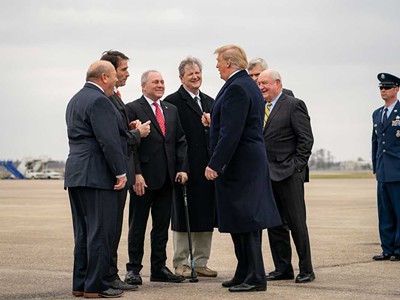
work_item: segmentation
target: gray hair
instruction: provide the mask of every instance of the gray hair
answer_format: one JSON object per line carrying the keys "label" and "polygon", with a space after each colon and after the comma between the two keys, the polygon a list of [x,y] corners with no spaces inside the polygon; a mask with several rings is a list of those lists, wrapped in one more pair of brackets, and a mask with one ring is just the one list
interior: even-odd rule
{"label": "gray hair", "polygon": [[269,69],[268,72],[270,79],[274,81],[279,79],[282,84],[282,79],[280,73],[278,71],[271,69]]}
{"label": "gray hair", "polygon": [[147,82],[149,73],[153,72],[160,73],[156,70],[148,70],[144,72],[141,77],[141,84],[145,84]]}
{"label": "gray hair", "polygon": [[190,56],[188,56],[188,57],[181,61],[181,62],[178,68],[180,78],[184,76],[185,68],[186,66],[191,65],[197,65],[199,68],[201,73],[202,69],[202,65],[201,61],[197,58]]}
{"label": "gray hair", "polygon": [[260,65],[263,69],[264,70],[268,69],[268,65],[266,61],[262,58],[257,58],[250,60],[250,61],[247,67],[247,70],[251,70],[253,68],[258,65]]}

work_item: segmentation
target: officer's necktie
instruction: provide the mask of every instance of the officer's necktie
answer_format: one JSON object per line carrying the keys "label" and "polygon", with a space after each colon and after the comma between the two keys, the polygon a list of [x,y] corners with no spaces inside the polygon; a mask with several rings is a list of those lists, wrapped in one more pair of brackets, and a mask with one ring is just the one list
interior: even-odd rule
{"label": "officer's necktie", "polygon": [[382,118],[382,124],[385,124],[388,118],[387,115],[388,108],[386,107],[384,110]]}
{"label": "officer's necktie", "polygon": [[264,121],[263,126],[264,128],[266,124],[269,116],[270,114],[270,109],[272,105],[272,104],[269,100],[265,106],[265,110]]}
{"label": "officer's necktie", "polygon": [[163,136],[165,136],[166,132],[165,122],[164,117],[161,111],[157,102],[154,102],[153,104],[155,107],[155,113],[156,119],[159,125],[162,132]]}

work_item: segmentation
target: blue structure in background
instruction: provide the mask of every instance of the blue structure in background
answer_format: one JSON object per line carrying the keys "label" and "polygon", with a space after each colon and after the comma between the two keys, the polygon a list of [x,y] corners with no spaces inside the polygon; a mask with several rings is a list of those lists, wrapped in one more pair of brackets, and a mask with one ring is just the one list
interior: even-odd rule
{"label": "blue structure in background", "polygon": [[0,166],[2,166],[4,167],[12,174],[17,178],[19,179],[23,179],[25,178],[24,175],[19,172],[15,167],[12,162],[13,161],[0,161]]}

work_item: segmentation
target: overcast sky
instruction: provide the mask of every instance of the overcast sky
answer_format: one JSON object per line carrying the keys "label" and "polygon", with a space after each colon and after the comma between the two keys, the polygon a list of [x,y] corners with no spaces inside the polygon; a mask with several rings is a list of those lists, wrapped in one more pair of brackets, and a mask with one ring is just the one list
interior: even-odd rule
{"label": "overcast sky", "polygon": [[214,98],[223,84],[215,65],[214,49],[227,44],[237,44],[244,48],[249,58],[264,57],[270,66],[281,73],[285,87],[293,90],[296,96],[306,102],[311,118],[315,141],[314,150],[324,148],[330,151],[337,161],[363,159],[370,160],[370,144],[372,128],[371,113],[384,103],[380,97],[376,75],[380,72],[387,72],[400,76],[400,0],[371,1],[367,0],[304,0],[294,1],[244,0],[161,1],[101,1],[16,0],[0,2],[0,65],[1,75],[0,102],[0,159],[15,159],[44,156],[57,160],[65,160],[68,153],[65,119],[66,106],[71,97],[83,86],[87,69],[91,63],[99,58],[104,50],[115,49],[123,52],[131,58],[129,68],[131,75],[121,93],[125,103],[141,97],[140,74],[148,69],[157,69],[163,74],[166,85],[165,96],[177,90],[180,84],[177,68],[181,60],[190,54],[199,58],[203,61],[203,84],[201,90]]}

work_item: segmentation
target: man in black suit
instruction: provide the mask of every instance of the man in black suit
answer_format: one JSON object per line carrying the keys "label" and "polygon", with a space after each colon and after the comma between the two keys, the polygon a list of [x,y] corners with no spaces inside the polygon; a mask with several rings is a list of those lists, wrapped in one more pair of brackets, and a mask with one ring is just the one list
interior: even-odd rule
{"label": "man in black suit", "polygon": [[113,95],[109,97],[114,106],[117,108],[124,122],[125,130],[127,131],[128,141],[127,147],[128,159],[128,164],[127,183],[125,188],[118,192],[118,212],[117,225],[113,248],[112,258],[110,270],[108,278],[111,287],[123,290],[133,290],[137,289],[137,285],[130,285],[121,280],[118,274],[118,256],[117,251],[121,236],[123,221],[124,210],[127,194],[127,189],[133,185],[135,180],[134,163],[134,152],[140,144],[141,137],[145,137],[149,134],[150,130],[149,122],[142,124],[138,120],[130,124],[129,122],[127,113],[118,88],[124,86],[129,76],[128,65],[129,58],[124,54],[118,51],[112,50],[103,52],[101,60],[109,61],[115,67],[118,80],[115,87]]}
{"label": "man in black suit", "polygon": [[307,166],[313,144],[313,136],[306,104],[301,100],[282,93],[282,82],[280,74],[274,70],[266,70],[261,73],[258,79],[258,84],[264,98],[266,106],[263,131],[266,150],[270,166],[270,171],[274,196],[284,225],[268,229],[269,241],[273,259],[275,266],[275,270],[267,275],[267,280],[282,280],[294,278],[291,257],[290,232],[294,241],[299,258],[299,273],[295,281],[297,283],[310,282],[315,279],[311,259],[311,252],[308,231],[306,221],[306,209],[304,197],[304,183],[307,178]]}
{"label": "man in black suit", "polygon": [[[188,57],[179,64],[179,76],[182,83],[178,91],[166,97],[165,101],[173,104],[177,107],[182,125],[188,144],[188,156],[190,168],[190,179],[187,184],[187,196],[191,235],[193,246],[194,267],[198,276],[209,277],[217,277],[217,272],[206,266],[210,256],[213,230],[215,225],[215,208],[214,183],[207,180],[204,176],[204,170],[210,158],[209,139],[209,128],[202,125],[201,118],[203,113],[209,113],[214,100],[199,90],[202,83],[202,65],[199,59],[192,57]],[[173,232],[174,251],[173,266],[175,270],[175,274],[190,278],[191,274],[188,240],[182,186],[178,183],[175,187],[172,211],[171,224]]]}
{"label": "man in black suit", "polygon": [[[268,65],[266,61],[262,58],[257,58],[250,60],[249,65],[248,63],[247,70],[250,76],[256,83],[259,76],[263,71],[268,69]],[[291,90],[283,88],[282,92],[290,96],[294,97],[294,93]]]}
{"label": "man in black suit", "polygon": [[279,214],[274,201],[268,170],[268,163],[262,134],[263,110],[264,102],[260,91],[255,82],[251,79],[246,71],[247,61],[246,55],[243,49],[234,45],[228,45],[217,49],[217,67],[225,83],[219,92],[211,111],[211,117],[210,140],[212,155],[204,173],[208,180],[215,180],[218,222],[218,227],[221,232],[227,232],[231,234],[238,263],[233,278],[222,283],[222,287],[228,287],[230,292],[241,292],[262,291],[266,290],[265,274],[260,241],[260,230],[281,224]]}
{"label": "man in black suit", "polygon": [[150,70],[143,73],[141,80],[143,96],[135,101],[128,103],[126,107],[130,120],[150,121],[151,130],[149,135],[142,140],[138,152],[139,160],[135,165],[136,181],[130,194],[128,247],[129,259],[125,281],[130,284],[142,284],[140,273],[142,267],[142,260],[144,252],[144,241],[147,222],[150,210],[152,215],[151,248],[151,274],[150,281],[175,282],[182,282],[185,277],[174,275],[166,266],[166,246],[168,239],[168,230],[170,221],[173,186],[180,175],[183,183],[187,180],[188,163],[187,158],[187,145],[184,133],[179,118],[177,109],[174,105],[160,101],[165,89],[163,77],[160,73],[154,70]]}
{"label": "man in black suit", "polygon": [[118,297],[122,295],[123,290],[110,288],[107,276],[109,271],[117,219],[118,191],[123,189],[127,181],[127,137],[122,118],[110,101],[108,97],[112,95],[117,81],[115,69],[111,63],[104,61],[97,61],[91,65],[87,73],[86,84],[70,101],[67,107],[66,114],[67,131],[69,140],[69,153],[65,169],[65,181],[64,185],[68,190],[70,200],[73,222],[75,245],[74,251],[73,296],[96,297]]}

